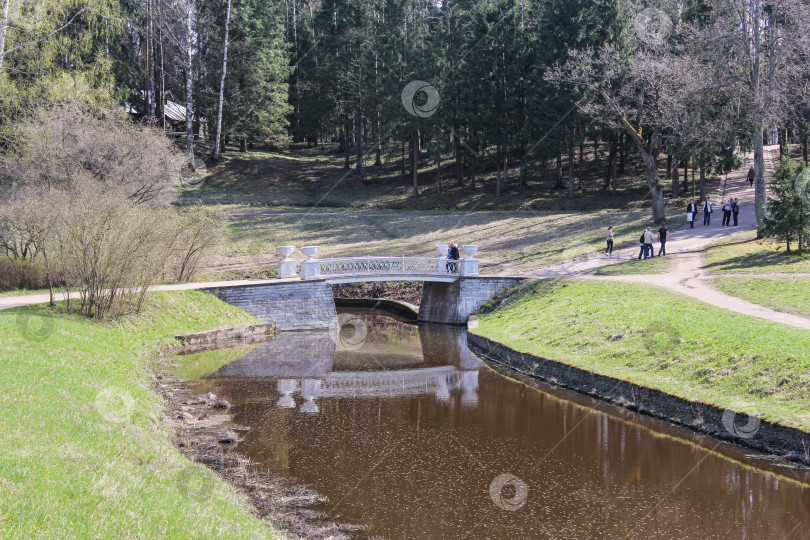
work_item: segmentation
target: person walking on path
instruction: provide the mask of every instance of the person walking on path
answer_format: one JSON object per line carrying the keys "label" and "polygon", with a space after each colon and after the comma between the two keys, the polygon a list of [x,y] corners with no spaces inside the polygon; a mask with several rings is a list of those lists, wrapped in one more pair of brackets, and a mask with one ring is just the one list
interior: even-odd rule
{"label": "person walking on path", "polygon": [[738,217],[740,208],[739,203],[737,198],[734,198],[732,202],[732,210],[733,220],[734,226],[738,226]]}
{"label": "person walking on path", "polygon": [[606,239],[607,243],[605,253],[605,255],[611,256],[613,248],[614,240],[614,233],[612,225],[609,225],[606,231]]}
{"label": "person walking on path", "polygon": [[642,232],[639,242],[640,246],[640,250],[638,258],[640,260],[645,253],[646,248],[645,247],[645,238],[646,230]]}
{"label": "person walking on path", "polygon": [[659,253],[658,251],[658,256],[666,256],[666,247],[665,249],[667,238],[668,230],[664,221],[658,231],[658,236],[660,244]]}
{"label": "person walking on path", "polygon": [[694,224],[695,216],[697,211],[697,207],[694,200],[691,200],[687,206],[687,220],[690,224],[690,228],[694,228]]}
{"label": "person walking on path", "polygon": [[655,256],[653,248],[654,237],[649,227],[644,231],[644,256],[645,260],[648,256],[654,257]]}
{"label": "person walking on path", "polygon": [[747,178],[752,188],[755,178],[755,170],[752,166],[748,171]]}
{"label": "person walking on path", "polygon": [[704,202],[703,213],[704,216],[703,223],[704,226],[710,225],[711,215],[713,211],[711,202],[707,197]]}
{"label": "person walking on path", "polygon": [[730,198],[724,202],[723,211],[723,217],[722,226],[730,226],[731,217],[732,211],[732,199]]}

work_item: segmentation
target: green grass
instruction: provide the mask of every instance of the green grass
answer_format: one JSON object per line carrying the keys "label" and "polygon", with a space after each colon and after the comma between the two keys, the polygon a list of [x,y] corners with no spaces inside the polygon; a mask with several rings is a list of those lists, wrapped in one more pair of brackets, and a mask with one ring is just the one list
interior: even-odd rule
{"label": "green grass", "polygon": [[5,538],[30,537],[53,538],[153,538],[270,537],[276,533],[250,514],[237,495],[211,471],[184,458],[171,444],[172,427],[162,420],[162,399],[152,391],[149,365],[158,349],[174,341],[171,335],[252,322],[248,315],[201,292],[155,293],[143,314],[121,323],[101,323],[39,306],[0,312],[0,378],[3,382],[3,406],[0,424],[0,530]]}
{"label": "green grass", "polygon": [[[30,290],[24,289],[15,289],[8,291],[0,291],[0,297],[13,296],[25,295],[44,294],[48,294],[49,290],[47,289]],[[62,290],[54,290],[55,294],[58,294]]]}
{"label": "green grass", "polygon": [[773,278],[731,277],[715,278],[711,283],[714,287],[730,295],[736,296],[753,303],[765,306],[781,312],[794,314],[810,318],[810,278],[785,279]]}
{"label": "green grass", "polygon": [[769,240],[756,240],[756,231],[749,231],[736,234],[713,244],[708,248],[704,256],[704,266],[709,273],[719,274],[728,273],[810,273],[810,249],[800,256],[795,253],[796,246],[791,247],[795,250],[791,253],[786,253],[784,244],[778,244]]}
{"label": "green grass", "polygon": [[606,276],[617,275],[646,274],[664,274],[671,270],[672,257],[656,257],[645,259],[628,261],[601,267],[595,270],[595,275],[602,275]]}
{"label": "green grass", "polygon": [[516,349],[662,390],[686,399],[713,403],[721,407],[742,411],[810,431],[810,332],[717,309],[691,299],[655,288],[635,284],[567,281],[539,281],[527,286],[494,311],[481,315],[476,332]]}

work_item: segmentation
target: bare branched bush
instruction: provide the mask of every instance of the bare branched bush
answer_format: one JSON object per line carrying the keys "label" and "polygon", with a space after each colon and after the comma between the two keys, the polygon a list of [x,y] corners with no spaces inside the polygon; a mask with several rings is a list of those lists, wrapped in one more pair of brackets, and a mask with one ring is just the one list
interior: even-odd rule
{"label": "bare branched bush", "polygon": [[183,158],[176,152],[171,143],[159,130],[131,123],[122,112],[114,111],[101,112],[84,109],[74,104],[45,111],[27,127],[25,143],[15,152],[0,159],[0,188],[7,192],[22,187],[67,189],[77,182],[95,180],[105,189],[120,191],[137,203],[168,203],[174,198]]}
{"label": "bare branched bush", "polygon": [[[215,214],[197,207],[183,214],[165,204],[173,198],[182,160],[162,135],[150,129],[131,125],[115,116],[81,116],[75,109],[63,108],[32,126],[25,150],[13,156],[4,156],[0,165],[0,228],[0,244],[15,273],[14,283],[20,282],[19,270],[39,271],[44,267],[46,280],[52,291],[55,283],[68,293],[68,308],[96,318],[114,317],[141,311],[148,287],[164,278],[186,280],[193,276],[204,257],[222,238],[224,221]],[[78,293],[78,298],[69,299],[71,293]]]}
{"label": "bare branched bush", "polygon": [[204,256],[213,251],[223,242],[225,235],[225,218],[218,213],[207,210],[200,206],[195,206],[190,210],[175,214],[172,224],[173,231],[167,247],[168,257],[166,269],[168,279],[179,281],[189,281],[195,276],[199,268],[200,263]]}

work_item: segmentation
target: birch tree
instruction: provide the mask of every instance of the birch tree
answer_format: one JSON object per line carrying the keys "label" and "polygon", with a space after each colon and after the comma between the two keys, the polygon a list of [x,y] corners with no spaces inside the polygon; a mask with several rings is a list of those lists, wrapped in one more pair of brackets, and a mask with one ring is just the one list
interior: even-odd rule
{"label": "birch tree", "polygon": [[221,129],[222,127],[222,115],[227,67],[229,39],[229,29],[232,1],[227,0],[226,14],[224,28],[223,51],[222,71],[220,81],[217,112],[216,130],[213,153],[213,157],[216,162],[219,158],[220,143],[222,135]]}

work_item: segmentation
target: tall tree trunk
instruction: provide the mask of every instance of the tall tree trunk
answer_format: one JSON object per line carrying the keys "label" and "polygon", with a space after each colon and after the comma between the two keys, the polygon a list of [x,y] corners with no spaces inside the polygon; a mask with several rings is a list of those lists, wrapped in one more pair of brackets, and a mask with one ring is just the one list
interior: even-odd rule
{"label": "tall tree trunk", "polygon": [[225,24],[224,29],[223,58],[218,100],[218,107],[213,157],[215,162],[219,160],[219,143],[221,139],[221,131],[223,111],[224,96],[224,92],[226,76],[229,40],[229,23],[231,12],[232,1],[228,0],[227,3]]}
{"label": "tall tree trunk", "polygon": [[436,159],[437,173],[437,194],[440,195],[442,194],[441,169],[441,152],[437,151]]}
{"label": "tall tree trunk", "polygon": [[611,136],[611,144],[608,159],[608,165],[605,176],[605,181],[603,190],[607,190],[611,186],[615,172],[616,158],[617,158],[618,142],[616,135],[615,134]]}
{"label": "tall tree trunk", "polygon": [[699,167],[700,171],[699,178],[699,192],[700,200],[705,200],[706,196],[705,188],[706,176],[706,164],[705,155],[701,154],[700,159]]}
{"label": "tall tree trunk", "polygon": [[626,160],[628,144],[627,143],[627,136],[622,133],[620,136],[619,146],[620,150],[619,165],[619,174],[624,174],[626,170]]}
{"label": "tall tree trunk", "polygon": [[[671,157],[670,169],[673,197],[678,198],[680,195],[680,186],[678,166],[679,162],[678,161],[677,154]],[[687,178],[688,177],[684,176],[684,186],[686,186]]]}
{"label": "tall tree trunk", "polygon": [[360,109],[359,98],[358,96],[358,102],[355,108],[355,130],[356,148],[355,146],[356,154],[356,174],[361,181],[364,180],[364,173],[363,166],[364,158],[362,148],[362,118]]}
{"label": "tall tree trunk", "polygon": [[496,197],[500,197],[501,193],[501,168],[500,164],[496,162],[496,189],[495,193]]}
{"label": "tall tree trunk", "polygon": [[151,57],[150,53],[151,27],[151,0],[147,0],[146,5],[145,37],[144,44],[144,59],[145,63],[144,82],[144,93],[146,108],[145,112],[147,118],[152,117],[152,101],[153,97],[150,93],[150,64]]}
{"label": "tall tree trunk", "polygon": [[344,150],[345,154],[344,169],[349,170],[350,168],[350,159],[352,147],[351,140],[352,142],[352,125],[347,113],[344,118],[345,146]]}
{"label": "tall tree trunk", "polygon": [[559,145],[557,153],[556,170],[556,178],[555,189],[560,189],[564,188],[563,182],[562,155],[562,145]]}
{"label": "tall tree trunk", "polygon": [[644,166],[644,176],[650,192],[652,203],[652,207],[653,221],[658,224],[665,220],[665,211],[663,190],[659,182],[658,169],[658,157],[661,150],[662,139],[661,135],[658,131],[654,131],[651,135],[648,141],[645,141],[623,117],[620,117],[626,135],[633,140],[638,150]]}
{"label": "tall tree trunk", "polygon": [[411,155],[412,159],[411,161],[413,185],[413,196],[417,198],[419,194],[418,187],[418,127],[413,129],[411,139]]}
{"label": "tall tree trunk", "polygon": [[191,170],[195,170],[193,121],[192,96],[192,75],[193,43],[194,37],[193,20],[195,8],[194,2],[190,0],[187,3],[186,23],[185,50],[184,60],[185,68],[186,119],[187,153],[188,165]]}
{"label": "tall tree trunk", "polygon": [[570,128],[568,135],[568,194],[569,198],[573,198],[575,194],[574,185],[575,187],[574,158],[575,154],[574,145],[574,137],[573,128]]}
{"label": "tall tree trunk", "polygon": [[763,139],[764,121],[759,115],[755,120],[755,130],[753,134],[754,159],[755,179],[755,213],[758,229],[760,229],[764,223],[766,211],[766,192],[765,179],[764,144]]}
{"label": "tall tree trunk", "polygon": [[456,169],[456,185],[462,188],[465,186],[464,179],[464,168],[462,152],[460,139],[457,134],[458,127],[456,125],[453,130],[453,141]]}
{"label": "tall tree trunk", "polygon": [[402,174],[403,178],[406,174],[406,158],[405,147],[406,145],[405,138],[403,135],[401,143],[401,156]]}
{"label": "tall tree trunk", "polygon": [[0,69],[2,69],[5,50],[5,43],[9,19],[10,0],[3,0],[2,13],[0,17]]}

